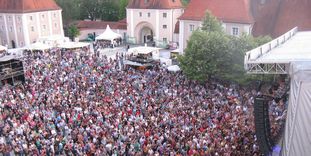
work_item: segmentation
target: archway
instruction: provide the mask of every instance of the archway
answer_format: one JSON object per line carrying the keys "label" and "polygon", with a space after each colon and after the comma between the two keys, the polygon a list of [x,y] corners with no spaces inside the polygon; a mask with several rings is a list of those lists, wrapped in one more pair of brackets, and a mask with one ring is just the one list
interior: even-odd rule
{"label": "archway", "polygon": [[140,40],[141,42],[139,43],[149,43],[153,41],[153,33],[152,29],[151,29],[148,27],[143,27],[140,32]]}
{"label": "archway", "polygon": [[154,34],[154,30],[152,25],[150,23],[146,22],[142,22],[138,24],[137,24],[135,28],[135,37],[137,42],[136,43],[141,44],[148,43],[146,44],[153,43]]}

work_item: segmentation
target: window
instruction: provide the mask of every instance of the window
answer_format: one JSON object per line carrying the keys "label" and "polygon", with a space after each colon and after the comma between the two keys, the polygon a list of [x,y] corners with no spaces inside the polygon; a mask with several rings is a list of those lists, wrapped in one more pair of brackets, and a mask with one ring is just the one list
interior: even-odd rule
{"label": "window", "polygon": [[20,26],[19,28],[19,32],[21,33],[22,32],[22,28]]}
{"label": "window", "polygon": [[42,13],[42,19],[46,18],[45,17],[44,13],[43,15]]}
{"label": "window", "polygon": [[163,29],[167,29],[167,25],[163,25]]}
{"label": "window", "polygon": [[19,17],[17,18],[19,22],[21,21],[21,17]]}
{"label": "window", "polygon": [[46,30],[46,25],[43,25],[43,29]]}
{"label": "window", "polygon": [[166,18],[167,17],[167,13],[163,13],[163,18]]}
{"label": "window", "polygon": [[56,24],[55,22],[54,27],[57,28],[57,23]]}
{"label": "window", "polygon": [[150,17],[150,13],[148,13],[148,17]]}
{"label": "window", "polygon": [[149,2],[149,0],[144,0],[144,2],[145,4]]}
{"label": "window", "polygon": [[56,13],[54,13],[54,18],[56,18]]}
{"label": "window", "polygon": [[8,16],[8,21],[11,21],[11,16]]}
{"label": "window", "polygon": [[142,17],[142,12],[139,12],[139,16]]}
{"label": "window", "polygon": [[239,29],[237,27],[233,27],[232,30],[232,35],[236,36],[239,35]]}
{"label": "window", "polygon": [[33,32],[35,31],[34,26],[31,27],[31,28],[32,33]]}
{"label": "window", "polygon": [[13,30],[12,26],[10,26],[9,29],[10,32],[14,31]]}
{"label": "window", "polygon": [[0,16],[0,19],[2,19],[2,16]]}
{"label": "window", "polygon": [[22,40],[20,43],[20,46],[24,46],[24,42]]}
{"label": "window", "polygon": [[4,26],[2,25],[1,29],[4,30]]}
{"label": "window", "polygon": [[163,42],[167,43],[167,38],[163,38]]}
{"label": "window", "polygon": [[195,27],[193,24],[190,24],[189,29],[190,27],[190,31],[194,31]]}
{"label": "window", "polygon": [[32,22],[33,18],[31,15],[29,18]]}

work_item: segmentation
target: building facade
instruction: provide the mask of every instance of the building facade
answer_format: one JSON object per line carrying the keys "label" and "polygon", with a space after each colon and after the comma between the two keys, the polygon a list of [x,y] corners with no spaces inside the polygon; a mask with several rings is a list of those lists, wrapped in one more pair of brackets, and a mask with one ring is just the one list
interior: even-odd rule
{"label": "building facade", "polygon": [[249,0],[229,0],[231,1],[225,0],[191,0],[184,12],[179,19],[179,49],[182,54],[187,45],[187,42],[191,36],[192,32],[201,27],[203,18],[204,18],[206,11],[208,11],[212,14],[221,22],[225,32],[230,35],[239,36],[244,33],[251,34],[253,25],[253,21],[252,16],[250,10]]}
{"label": "building facade", "polygon": [[174,36],[174,32],[175,26],[178,21],[178,17],[182,15],[184,9],[180,0],[133,0],[129,2],[126,10],[127,14],[127,34],[130,39],[134,42],[138,44],[151,42],[155,42],[158,46],[162,43],[168,43],[169,41],[173,41],[177,42]]}
{"label": "building facade", "polygon": [[23,47],[35,42],[38,38],[43,37],[49,36],[58,35],[64,36],[62,18],[62,11],[60,7],[52,0],[0,0],[0,44],[9,46],[7,48],[16,48]]}

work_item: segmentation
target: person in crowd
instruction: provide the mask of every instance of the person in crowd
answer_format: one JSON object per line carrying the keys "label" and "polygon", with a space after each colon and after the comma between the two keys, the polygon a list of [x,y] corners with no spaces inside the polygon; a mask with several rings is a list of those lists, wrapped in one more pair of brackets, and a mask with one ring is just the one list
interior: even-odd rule
{"label": "person in crowd", "polygon": [[[46,53],[38,53],[34,56],[28,56],[25,62],[25,73],[26,81],[24,85],[13,86],[5,85],[0,91],[0,153],[4,154],[29,155],[124,155],[132,156],[137,155],[221,155],[225,156],[236,155],[260,155],[254,131],[253,104],[256,93],[247,89],[225,84],[219,81],[210,81],[204,84],[189,80],[181,72],[177,73],[168,72],[165,68],[157,67],[152,69],[141,71],[127,67],[120,71],[116,60],[109,59],[105,56],[85,55],[82,50],[80,54],[68,51],[61,57],[59,49],[54,49]],[[281,109],[283,104],[274,103],[274,115],[283,116]]]}

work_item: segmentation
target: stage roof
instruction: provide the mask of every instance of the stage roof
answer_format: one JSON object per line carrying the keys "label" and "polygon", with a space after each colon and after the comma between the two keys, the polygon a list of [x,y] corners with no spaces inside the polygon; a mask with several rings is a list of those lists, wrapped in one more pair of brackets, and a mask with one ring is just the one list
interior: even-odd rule
{"label": "stage roof", "polygon": [[250,51],[245,54],[245,69],[248,73],[257,74],[288,74],[289,66],[291,62],[296,61],[311,61],[311,31],[298,32],[296,27],[285,34],[275,39],[270,42],[263,45]]}

